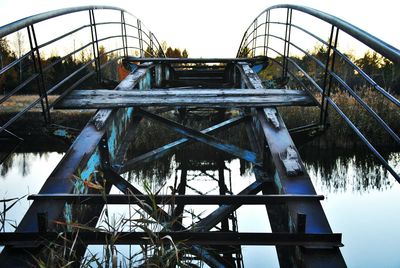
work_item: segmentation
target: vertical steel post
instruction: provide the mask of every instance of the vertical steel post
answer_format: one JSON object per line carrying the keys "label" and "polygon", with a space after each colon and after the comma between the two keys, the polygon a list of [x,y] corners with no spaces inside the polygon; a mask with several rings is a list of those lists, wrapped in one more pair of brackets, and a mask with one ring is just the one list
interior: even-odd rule
{"label": "vertical steel post", "polygon": [[288,62],[287,57],[289,57],[290,42],[291,32],[292,8],[288,8],[287,11],[286,25],[284,47],[284,51],[282,71],[282,81],[285,81],[288,71]]}
{"label": "vertical steel post", "polygon": [[[327,112],[328,102],[326,101],[326,97],[329,92],[330,95],[330,89],[332,82],[332,78],[329,74],[329,64],[331,63],[331,70],[333,66],[334,68],[334,58],[335,52],[333,52],[332,59],[332,63],[331,60],[331,54],[333,46],[336,50],[338,34],[338,29],[333,25],[332,24],[330,35],[329,42],[326,59],[324,76],[323,83],[323,89],[321,101],[320,120],[320,125],[324,126],[325,129],[326,127]],[[336,36],[334,33],[336,28]],[[329,83],[328,80],[328,75],[329,77]]]}
{"label": "vertical steel post", "polygon": [[153,41],[153,34],[150,30],[149,32],[150,44],[150,51],[151,55],[149,56],[154,57],[154,53],[153,44],[154,46]]}
{"label": "vertical steel post", "polygon": [[142,58],[144,57],[143,42],[142,32],[141,27],[141,22],[138,18],[137,20],[137,24],[138,34],[139,41],[140,57]]}
{"label": "vertical steel post", "polygon": [[257,32],[258,22],[257,18],[256,18],[253,23],[254,25],[253,33],[252,48],[252,56],[254,57],[256,56],[256,52],[257,40],[256,42],[257,36]]}
{"label": "vertical steel post", "polygon": [[306,233],[306,214],[302,213],[297,213],[297,225],[296,229],[297,233]]}
{"label": "vertical steel post", "polygon": [[90,10],[89,11],[90,23],[91,29],[92,43],[93,53],[93,57],[95,64],[96,73],[97,77],[97,83],[100,84],[101,82],[101,70],[100,66],[101,66],[99,49],[98,42],[96,25],[94,13],[93,9],[92,9]]}
{"label": "vertical steel post", "polygon": [[127,52],[126,35],[126,31],[124,17],[124,13],[125,12],[121,11],[121,30],[122,46],[125,59],[127,56]]}
{"label": "vertical steel post", "polygon": [[42,109],[42,113],[46,124],[49,124],[51,120],[50,114],[47,94],[43,72],[42,65],[39,48],[38,48],[36,36],[33,25],[27,27],[32,59],[34,70],[37,75],[38,73],[38,78],[36,79],[37,83],[39,96]]}
{"label": "vertical steel post", "polygon": [[123,17],[124,23],[123,23],[125,35],[125,42],[126,48],[125,46],[126,51],[126,55],[129,56],[129,52],[128,49],[129,47],[128,42],[127,31],[125,18],[125,14],[123,12]]}
{"label": "vertical steel post", "polygon": [[[335,63],[336,53],[337,44],[338,40],[339,28],[336,28],[336,32],[333,46],[332,51],[331,68],[331,72],[334,72]],[[325,110],[324,115],[323,122],[324,128],[327,124],[328,112],[329,105],[328,101],[325,101]],[[333,79],[331,74],[329,77],[329,81],[328,86],[325,93],[326,97],[330,98],[330,92],[332,87],[332,83]]]}
{"label": "vertical steel post", "polygon": [[269,34],[270,22],[269,24],[270,16],[270,10],[269,10],[267,11],[266,12],[265,30],[264,33],[264,56],[267,56],[268,52],[269,42]]}
{"label": "vertical steel post", "polygon": [[38,212],[37,214],[38,228],[38,232],[41,233],[46,233],[48,230],[48,213],[46,212]]}

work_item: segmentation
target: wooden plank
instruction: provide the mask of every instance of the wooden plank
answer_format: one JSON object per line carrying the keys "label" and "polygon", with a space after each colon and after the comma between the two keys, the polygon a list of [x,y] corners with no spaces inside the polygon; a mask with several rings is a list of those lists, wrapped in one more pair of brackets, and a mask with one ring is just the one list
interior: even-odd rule
{"label": "wooden plank", "polygon": [[106,89],[84,90],[74,90],[67,98],[95,97],[99,96],[110,97],[162,97],[174,96],[178,97],[187,96],[203,97],[242,96],[266,96],[285,95],[308,96],[307,92],[303,90],[285,89],[268,89],[262,88],[258,89],[236,88],[229,89],[221,88],[188,88],[184,89],[180,88],[153,88],[145,90],[140,90],[134,89],[127,91],[117,91]]}
{"label": "wooden plank", "polygon": [[190,89],[168,90],[164,89],[162,90],[122,91],[98,90],[78,90],[73,92],[58,103],[55,108],[62,109],[84,109],[105,108],[128,107],[168,106],[189,106],[212,107],[259,107],[296,105],[305,106],[315,105],[314,101],[306,92],[298,90],[274,89],[273,90],[261,89],[252,91],[247,89]]}

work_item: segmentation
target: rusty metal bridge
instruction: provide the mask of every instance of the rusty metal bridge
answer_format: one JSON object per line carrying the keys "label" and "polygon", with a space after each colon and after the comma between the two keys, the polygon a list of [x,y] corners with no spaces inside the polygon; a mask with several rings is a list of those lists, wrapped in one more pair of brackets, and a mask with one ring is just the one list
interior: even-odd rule
{"label": "rusty metal bridge", "polygon": [[[324,132],[329,125],[328,112],[329,108],[340,116],[399,183],[400,177],[386,160],[357,127],[357,119],[351,119],[331,97],[332,88],[341,88],[399,145],[399,134],[370,106],[350,84],[351,78],[336,71],[337,64],[345,65],[364,79],[366,85],[379,93],[382,98],[399,108],[400,102],[384,88],[376,82],[337,46],[341,33],[363,44],[395,64],[400,63],[400,51],[354,26],[331,15],[309,8],[291,5],[280,5],[265,9],[246,30],[235,58],[168,58],[152,32],[148,31],[140,21],[123,9],[105,6],[89,6],[52,11],[23,19],[0,28],[0,38],[7,38],[21,31],[28,36],[30,50],[0,69],[0,77],[6,79],[11,71],[22,66],[28,70],[16,85],[1,96],[0,105],[27,89],[37,90],[38,98],[3,123],[0,132],[8,144],[22,139],[12,132],[11,125],[39,104],[46,126],[52,125],[52,112],[57,109],[95,109],[94,115],[82,130],[37,194],[30,195],[31,205],[15,231],[0,233],[0,244],[4,246],[0,256],[0,267],[29,267],[41,254],[45,254],[47,245],[58,241],[74,251],[75,261],[70,264],[78,268],[88,245],[103,245],[112,240],[113,245],[145,245],[149,243],[148,233],[138,230],[111,232],[92,231],[106,204],[136,205],[153,218],[160,227],[154,235],[185,243],[184,255],[203,262],[211,267],[239,267],[243,265],[241,245],[275,246],[281,267],[346,267],[340,248],[342,245],[341,234],[333,233],[321,204],[325,196],[317,194],[292,137],[304,135],[308,137]],[[176,153],[195,141],[251,164],[255,181],[234,194],[225,185],[224,164],[196,166],[182,165],[178,185],[168,194],[152,194],[142,191],[123,175],[137,165],[156,160],[170,153]],[[145,118],[182,136],[178,139],[127,160],[128,144],[136,139],[135,130]],[[272,233],[238,232],[235,211],[243,205],[265,205],[271,226]],[[188,170],[199,170],[206,174],[208,169],[218,171],[215,177],[220,187],[220,195],[186,195]],[[300,106],[315,109],[316,121],[288,130],[276,106]],[[45,64],[42,55],[48,49],[73,35],[88,38],[81,46]],[[249,143],[246,149],[221,139],[215,134],[241,124],[245,130]],[[216,209],[189,226],[181,219],[186,205],[216,205]],[[44,23],[59,23],[64,18],[81,23],[77,27],[52,34],[50,39],[40,38],[39,29],[43,31]],[[60,64],[86,51],[88,57],[57,82],[50,79]],[[203,129],[198,129],[182,122],[185,117],[199,112],[208,114],[209,118],[217,115],[220,121]],[[327,36],[318,35],[296,22],[296,16],[309,18],[325,26],[328,31]],[[325,57],[322,61],[301,46],[302,35],[325,48]],[[315,66],[316,71],[310,74],[291,56],[293,51],[301,53]],[[268,67],[274,64],[280,66],[281,77],[273,83],[268,78]],[[130,72],[120,81],[112,70],[123,65]],[[169,115],[171,111],[178,111],[180,120],[173,120]],[[122,194],[110,194],[111,186],[116,187]],[[87,23],[74,19],[86,17]],[[185,155],[189,160],[196,155]],[[85,229],[76,227],[85,224]]]}

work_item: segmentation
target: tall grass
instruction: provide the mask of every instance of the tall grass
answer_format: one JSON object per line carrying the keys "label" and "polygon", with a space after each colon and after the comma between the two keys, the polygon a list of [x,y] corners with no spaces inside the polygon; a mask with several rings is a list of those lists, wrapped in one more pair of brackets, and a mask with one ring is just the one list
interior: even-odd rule
{"label": "tall grass", "polygon": [[[345,92],[341,91],[337,91],[330,96],[340,108],[375,146],[382,147],[390,147],[397,146],[395,142],[377,122],[367,112],[354,98]],[[351,148],[355,146],[360,146],[362,142],[334,109],[329,106],[328,115],[328,119],[329,127],[327,132],[319,139],[314,142],[315,145],[319,145],[323,148]],[[360,96],[396,133],[400,133],[400,109],[395,105],[382,97],[379,92],[368,88],[360,88],[356,91]],[[318,122],[319,118],[319,108],[313,107],[283,107],[279,109],[284,119],[286,124],[289,128],[299,126],[313,122]]]}
{"label": "tall grass", "polygon": [[[56,221],[55,223],[65,231],[60,233],[58,242],[53,241],[49,241],[49,245],[45,247],[39,256],[33,256],[36,265],[42,268],[49,267],[69,267],[78,263],[80,267],[196,267],[188,261],[183,259],[184,253],[187,247],[182,241],[175,241],[169,236],[160,237],[157,233],[161,230],[168,231],[168,226],[172,226],[174,222],[166,223],[161,221],[161,208],[157,204],[155,200],[155,193],[151,192],[151,187],[148,183],[144,183],[145,194],[149,196],[150,202],[146,203],[138,199],[132,192],[126,193],[131,197],[134,204],[123,205],[127,207],[127,214],[117,215],[111,212],[112,208],[107,202],[107,197],[103,186],[95,181],[82,181],[81,185],[85,187],[84,192],[95,191],[102,194],[105,202],[105,206],[100,216],[96,227],[90,227],[86,224],[73,221]],[[109,234],[109,238],[104,244],[101,252],[88,248],[84,257],[81,261],[77,256],[78,247],[82,245],[78,235],[82,232],[100,232]],[[124,231],[135,232],[145,232],[147,242],[136,247],[129,246],[129,250],[122,250],[115,245],[119,238],[119,233]],[[72,236],[66,237],[65,235],[66,231],[72,232]],[[80,177],[74,178],[78,181]]]}

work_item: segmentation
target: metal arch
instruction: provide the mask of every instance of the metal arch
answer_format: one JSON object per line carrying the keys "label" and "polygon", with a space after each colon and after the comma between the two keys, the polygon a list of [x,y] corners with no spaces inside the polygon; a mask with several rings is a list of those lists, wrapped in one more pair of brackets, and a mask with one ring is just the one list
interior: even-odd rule
{"label": "metal arch", "polygon": [[[137,19],[137,17],[128,11],[122,8],[114,6],[104,5],[88,5],[84,6],[65,8],[59,9],[51,11],[45,12],[30,16],[2,26],[0,28],[0,38],[1,38],[24,28],[30,25],[60,16],[78,12],[92,10],[92,11],[97,10],[114,10],[123,12],[132,16]],[[154,39],[158,46],[158,50],[163,50],[155,36]],[[147,28],[142,22],[140,27],[147,29]],[[162,54],[165,55],[164,51],[162,51]]]}
{"label": "metal arch", "polygon": [[117,10],[125,12],[135,17],[135,16],[124,9],[118,7],[103,5],[90,5],[86,6],[74,7],[59,9],[55,10],[37,14],[38,15],[33,15],[16,21],[5,25],[0,27],[0,38],[1,38],[16,31],[20,30],[30,25],[53,18],[68,14],[79,12],[81,11],[106,9],[111,10]]}
{"label": "metal arch", "polygon": [[[312,8],[304,6],[287,4],[281,4],[272,6],[266,9],[257,16],[258,19],[261,15],[266,12],[275,9],[284,9],[284,8],[296,10],[310,15],[320,19],[333,25],[337,27],[338,29],[347,33],[356,39],[373,49],[377,52],[394,62],[400,63],[400,50],[394,47],[380,39],[372,35],[356,26],[345,21],[337,17],[322,11]],[[248,33],[253,23],[251,23],[249,27],[246,29],[245,33]]]}

